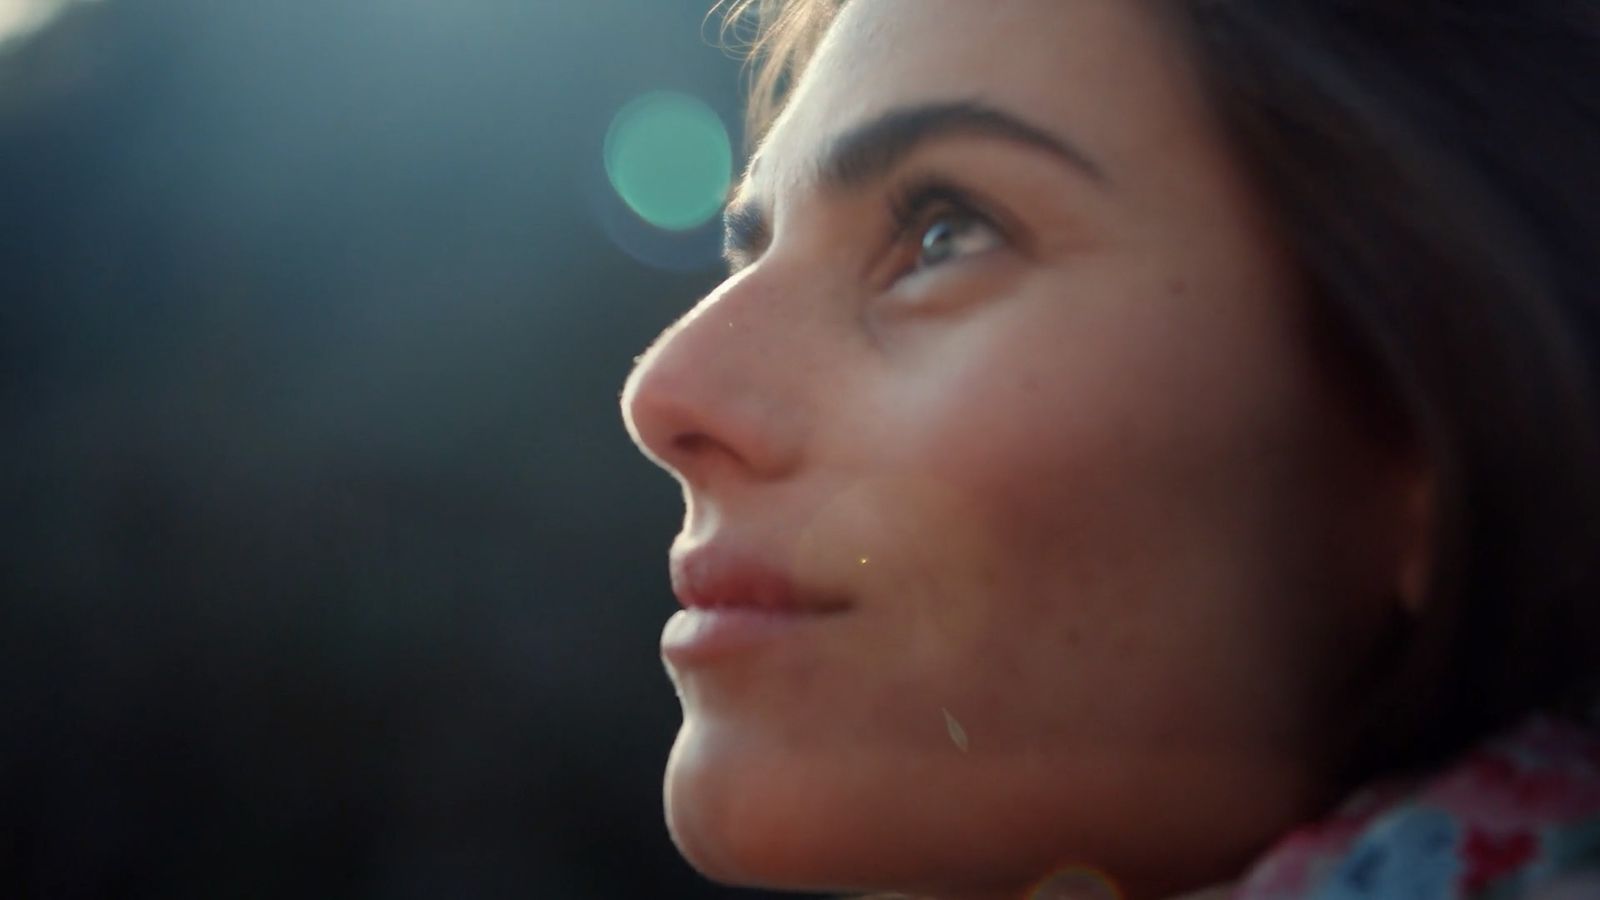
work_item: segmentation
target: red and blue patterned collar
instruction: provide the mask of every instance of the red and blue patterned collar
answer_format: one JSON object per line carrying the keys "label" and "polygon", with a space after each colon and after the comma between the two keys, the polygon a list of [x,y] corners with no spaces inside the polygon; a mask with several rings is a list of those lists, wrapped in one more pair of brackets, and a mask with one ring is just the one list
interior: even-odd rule
{"label": "red and blue patterned collar", "polygon": [[1255,865],[1233,893],[1234,900],[1512,900],[1527,897],[1600,898],[1600,732],[1564,719],[1537,715],[1509,732],[1483,744],[1440,773],[1421,780],[1377,786],[1362,791],[1329,817],[1288,834]]}

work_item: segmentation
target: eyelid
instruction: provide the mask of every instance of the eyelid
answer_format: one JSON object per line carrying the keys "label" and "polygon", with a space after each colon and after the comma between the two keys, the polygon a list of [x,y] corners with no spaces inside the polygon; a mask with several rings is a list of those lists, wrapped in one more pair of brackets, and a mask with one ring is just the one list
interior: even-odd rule
{"label": "eyelid", "polygon": [[931,212],[957,211],[970,214],[985,220],[989,219],[964,190],[941,179],[922,179],[897,187],[890,197],[890,208],[894,223],[894,236],[896,240],[903,240],[910,230],[927,223]]}
{"label": "eyelid", "polygon": [[[957,213],[969,216],[995,231],[1005,244],[1018,244],[1019,233],[1006,217],[996,212],[993,205],[948,177],[936,174],[910,178],[897,185],[890,185],[890,213],[892,221],[889,248],[902,245],[913,230],[927,225],[938,215]],[[730,276],[757,262],[766,251],[771,235],[765,209],[758,203],[737,201],[725,208],[722,256]]]}
{"label": "eyelid", "polygon": [[[1004,245],[1016,245],[1014,229],[998,214],[991,212],[992,206],[976,197],[974,193],[945,178],[935,176],[912,180],[894,189],[890,199],[890,210],[893,223],[890,244],[896,253],[939,218],[952,214],[969,217],[994,231]],[[914,265],[898,267],[892,278],[897,279],[919,269]]]}

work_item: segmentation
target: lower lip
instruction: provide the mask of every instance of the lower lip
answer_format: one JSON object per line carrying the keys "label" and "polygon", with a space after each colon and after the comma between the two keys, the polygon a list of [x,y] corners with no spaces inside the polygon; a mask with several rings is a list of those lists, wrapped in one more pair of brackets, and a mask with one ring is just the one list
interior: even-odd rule
{"label": "lower lip", "polygon": [[679,666],[713,661],[720,658],[745,654],[798,638],[821,623],[838,616],[842,610],[780,610],[743,607],[681,609],[668,620],[661,638],[661,650],[664,660]]}

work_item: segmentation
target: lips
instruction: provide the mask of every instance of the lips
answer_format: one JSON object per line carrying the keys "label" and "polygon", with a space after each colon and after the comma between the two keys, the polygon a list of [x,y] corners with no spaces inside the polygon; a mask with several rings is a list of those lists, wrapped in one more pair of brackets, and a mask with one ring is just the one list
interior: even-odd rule
{"label": "lips", "polygon": [[691,551],[673,554],[670,565],[673,589],[682,606],[689,610],[740,609],[798,614],[816,614],[837,613],[849,608],[850,604],[842,598],[819,591],[803,589],[779,569],[765,564],[752,554],[741,553],[716,545],[703,545]]}
{"label": "lips", "polygon": [[669,620],[662,634],[661,653],[671,669],[681,672],[716,662],[751,657],[786,648],[804,647],[807,641],[819,640],[827,625],[851,608],[850,602],[840,596],[800,586],[779,569],[765,564],[753,555],[739,553],[718,545],[704,545],[686,553],[674,553],[670,564],[674,591],[684,608]]}

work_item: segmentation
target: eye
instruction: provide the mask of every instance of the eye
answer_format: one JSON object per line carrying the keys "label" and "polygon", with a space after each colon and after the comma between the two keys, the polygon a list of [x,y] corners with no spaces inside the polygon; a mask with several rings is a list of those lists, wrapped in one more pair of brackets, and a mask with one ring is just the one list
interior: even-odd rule
{"label": "eye", "polygon": [[1006,237],[992,219],[977,210],[977,206],[962,191],[946,184],[935,183],[915,186],[900,195],[893,204],[896,243],[905,248],[910,257],[902,274],[915,274],[964,257],[996,249],[1006,243]]}
{"label": "eye", "polygon": [[962,256],[985,252],[1001,245],[1002,238],[997,229],[980,216],[967,211],[948,209],[928,219],[921,230],[915,269],[920,270],[930,268]]}

